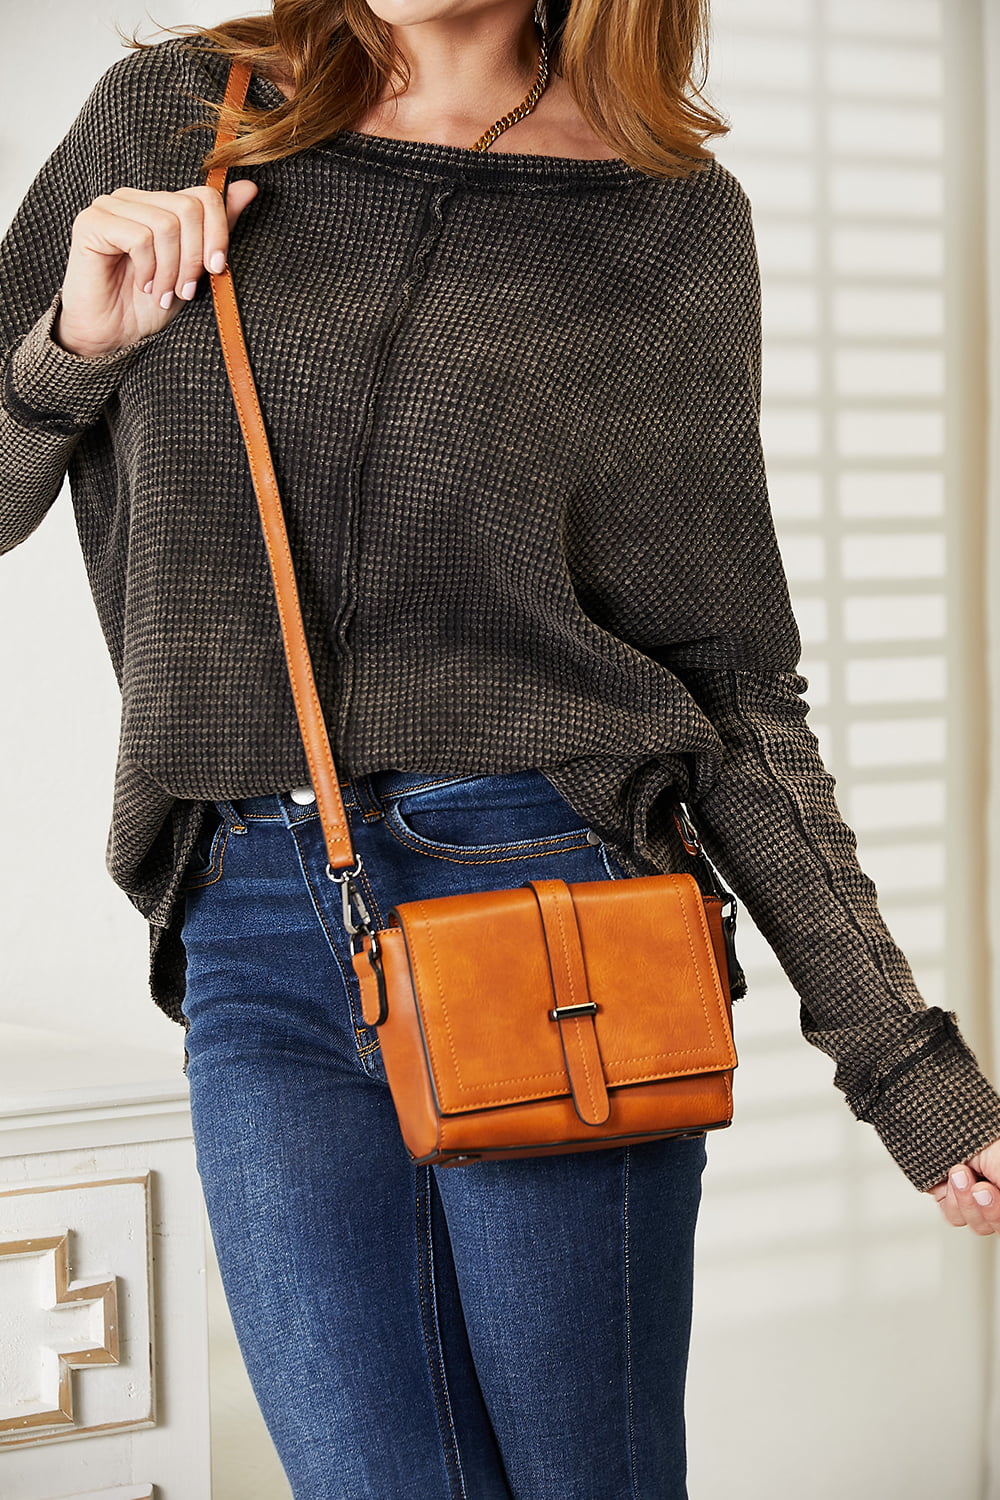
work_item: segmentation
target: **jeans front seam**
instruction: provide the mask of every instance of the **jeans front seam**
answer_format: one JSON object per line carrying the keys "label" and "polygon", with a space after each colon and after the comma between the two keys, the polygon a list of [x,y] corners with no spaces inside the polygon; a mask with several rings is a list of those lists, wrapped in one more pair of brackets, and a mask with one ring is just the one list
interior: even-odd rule
{"label": "jeans front seam", "polygon": [[629,1186],[630,1148],[625,1145],[623,1169],[623,1266],[624,1288],[624,1324],[628,1439],[632,1500],[639,1500],[636,1469],[633,1378],[631,1352],[631,1315],[630,1296],[631,1292],[629,1222]]}
{"label": "jeans front seam", "polygon": [[[448,1388],[440,1332],[433,1265],[433,1234],[430,1195],[433,1189],[431,1169],[425,1166],[415,1172],[415,1214],[417,1245],[418,1294],[432,1394],[442,1435],[442,1448],[451,1500],[468,1500],[456,1428]],[[444,1439],[444,1428],[450,1435],[450,1440]]]}

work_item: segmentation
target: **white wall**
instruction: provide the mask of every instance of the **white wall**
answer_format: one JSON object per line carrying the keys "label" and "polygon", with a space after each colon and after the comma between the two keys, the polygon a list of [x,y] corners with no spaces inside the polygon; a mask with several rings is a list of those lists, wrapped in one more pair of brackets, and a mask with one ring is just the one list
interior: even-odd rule
{"label": "white wall", "polygon": [[[0,912],[0,1020],[66,1032],[95,1031],[117,1041],[149,1048],[180,1066],[182,1029],[158,1012],[149,997],[146,973],[147,929],[144,922],[103,869],[118,735],[118,693],[79,555],[67,489],[34,537],[3,559],[0,593],[0,637],[7,643],[0,703],[0,775],[4,789],[6,866]],[[3,6],[5,99],[0,121],[0,217],[5,227],[40,164],[68,128],[100,74],[124,53],[113,26],[156,35],[141,0],[35,0]],[[162,24],[210,23],[253,8],[198,0],[166,0],[148,8]]]}
{"label": "white wall", "polygon": [[[814,724],[891,929],[908,955],[927,1000],[957,1010],[967,1036],[990,1063],[984,897],[985,706],[983,701],[984,347],[980,5],[962,0],[717,0],[713,94],[732,117],[733,133],[718,153],[741,176],[754,204],[764,281],[765,441],[774,507],[804,638]],[[932,1202],[912,1192],[866,1125],[855,1124],[831,1084],[832,1065],[799,1039],[796,999],[764,946],[743,938],[752,965],[751,994],[737,1009],[740,1050],[734,1130],[714,1141],[701,1229],[691,1401],[693,1496],[932,1497],[967,1500],[984,1494],[984,1409],[994,1245],[944,1227]]]}
{"label": "white wall", "polygon": [[[985,126],[983,133],[985,163],[983,200],[987,219],[986,248],[988,275],[987,327],[992,331],[988,346],[987,410],[990,430],[988,483],[986,493],[986,535],[984,549],[987,603],[987,647],[984,664],[988,674],[987,691],[989,733],[987,795],[983,810],[983,824],[991,856],[987,866],[987,931],[1000,932],[1000,862],[994,852],[1000,849],[1000,782],[995,769],[1000,763],[1000,510],[1000,341],[995,331],[1000,325],[1000,279],[995,268],[1000,264],[1000,76],[1000,4],[995,0],[984,0]],[[990,1458],[988,1500],[1000,1500],[1000,1336],[1000,1299],[997,1295],[1000,1275],[995,1269],[991,1313],[994,1330],[991,1393],[988,1415]],[[994,950],[990,989],[995,1034],[1000,1021],[1000,969]]]}

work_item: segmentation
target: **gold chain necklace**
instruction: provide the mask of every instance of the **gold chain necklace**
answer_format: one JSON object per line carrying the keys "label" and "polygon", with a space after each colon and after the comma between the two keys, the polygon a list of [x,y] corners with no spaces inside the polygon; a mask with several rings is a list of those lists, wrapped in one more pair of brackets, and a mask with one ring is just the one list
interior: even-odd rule
{"label": "gold chain necklace", "polygon": [[545,88],[549,78],[549,68],[546,35],[540,24],[536,21],[540,51],[537,77],[531,90],[519,106],[513,111],[503,116],[478,139],[470,149],[480,151],[486,150],[498,136],[533,110]]}

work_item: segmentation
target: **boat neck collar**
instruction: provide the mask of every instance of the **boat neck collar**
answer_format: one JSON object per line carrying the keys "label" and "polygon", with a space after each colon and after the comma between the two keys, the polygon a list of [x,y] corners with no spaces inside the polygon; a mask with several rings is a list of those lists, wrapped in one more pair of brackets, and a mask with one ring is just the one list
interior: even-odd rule
{"label": "boat neck collar", "polygon": [[[520,184],[526,187],[598,188],[634,185],[658,180],[618,158],[582,159],[493,150],[477,151],[471,148],[419,140],[397,139],[342,129],[317,148],[410,175],[463,180],[471,184]],[[274,107],[286,97],[267,77],[254,73],[251,85],[262,107]]]}

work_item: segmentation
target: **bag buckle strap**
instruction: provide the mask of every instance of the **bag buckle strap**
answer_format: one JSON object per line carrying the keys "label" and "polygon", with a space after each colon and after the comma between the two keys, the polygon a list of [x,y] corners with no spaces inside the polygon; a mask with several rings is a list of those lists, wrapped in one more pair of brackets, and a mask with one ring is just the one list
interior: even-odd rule
{"label": "bag buckle strap", "polygon": [[388,1017],[388,997],[378,931],[371,931],[362,935],[356,948],[352,937],[352,966],[358,980],[361,999],[362,1017],[367,1027],[381,1027]]}
{"label": "bag buckle strap", "polygon": [[571,892],[562,880],[527,881],[534,894],[541,915],[555,1002],[547,1015],[558,1024],[566,1069],[577,1114],[584,1123],[596,1126],[606,1122],[610,1114],[610,1105],[594,1019],[598,1011],[598,1005],[591,999],[577,920]]}

